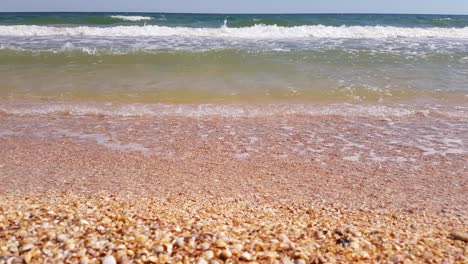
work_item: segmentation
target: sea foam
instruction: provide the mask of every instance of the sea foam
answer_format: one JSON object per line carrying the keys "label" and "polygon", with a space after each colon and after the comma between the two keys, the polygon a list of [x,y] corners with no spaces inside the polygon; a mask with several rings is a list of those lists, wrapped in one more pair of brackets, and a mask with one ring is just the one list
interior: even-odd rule
{"label": "sea foam", "polygon": [[154,19],[152,17],[142,16],[130,16],[118,15],[109,16],[112,18],[117,19],[118,19],[126,21],[133,21],[131,22],[144,21],[150,20]]}
{"label": "sea foam", "polygon": [[194,105],[152,104],[135,103],[127,104],[114,104],[110,103],[106,104],[92,103],[63,103],[59,102],[55,103],[50,102],[46,104],[41,103],[11,104],[5,103],[0,105],[0,114],[25,116],[30,115],[40,115],[63,114],[75,116],[86,116],[90,115],[107,116],[136,117],[160,117],[164,116],[201,117],[221,116],[222,117],[249,117],[282,116],[334,116],[357,117],[376,117],[380,118],[395,117],[404,118],[404,117],[427,116],[433,115],[440,116],[455,117],[461,119],[468,118],[468,113],[459,109],[449,109],[451,110],[438,109],[416,108],[409,105],[390,106],[380,105],[336,104],[323,105],[319,106],[304,104],[284,104],[258,105],[224,105],[208,104]]}
{"label": "sea foam", "polygon": [[437,38],[460,39],[468,39],[468,27],[460,28],[409,28],[386,26],[342,26],[338,27],[318,25],[316,26],[305,26],[287,27],[260,25],[244,28],[232,28],[224,26],[217,28],[168,27],[155,25],[139,26],[89,27],[91,26],[67,27],[41,26],[28,25],[16,25],[12,26],[0,26],[0,36],[98,36],[121,37],[159,37],[170,36],[193,37],[231,38],[252,39],[283,39],[306,38],[333,38],[356,39],[376,39],[399,38]]}

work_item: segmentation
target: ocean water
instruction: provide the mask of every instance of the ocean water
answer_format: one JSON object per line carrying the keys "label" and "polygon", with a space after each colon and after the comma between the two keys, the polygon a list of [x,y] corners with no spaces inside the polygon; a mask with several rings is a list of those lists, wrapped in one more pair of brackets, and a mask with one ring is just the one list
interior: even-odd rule
{"label": "ocean water", "polygon": [[468,16],[424,15],[238,15],[86,13],[2,13],[0,17],[0,142],[6,138],[25,138],[39,140],[67,140],[121,152],[134,152],[176,160],[196,158],[202,153],[233,160],[257,159],[278,160],[298,159],[322,167],[335,167],[337,160],[353,169],[359,163],[376,170],[386,168],[389,174],[393,171],[419,172],[422,166],[443,175],[466,174],[466,161],[468,157]]}
{"label": "ocean water", "polygon": [[422,99],[467,102],[468,98],[468,16],[426,15],[366,15],[352,14],[294,15],[175,14],[145,13],[0,13],[0,99],[22,99],[77,100],[164,103],[208,103],[297,101],[302,103],[317,102],[388,102]]}

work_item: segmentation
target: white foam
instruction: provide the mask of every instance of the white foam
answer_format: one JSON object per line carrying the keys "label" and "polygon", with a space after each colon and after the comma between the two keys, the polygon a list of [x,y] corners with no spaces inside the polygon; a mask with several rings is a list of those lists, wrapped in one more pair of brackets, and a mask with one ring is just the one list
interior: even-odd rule
{"label": "white foam", "polygon": [[344,156],[343,159],[344,160],[355,162],[358,162],[360,159],[360,154],[355,154],[357,155],[349,156]]}
{"label": "white foam", "polygon": [[0,130],[0,137],[5,137],[14,136],[18,134],[10,130]]}
{"label": "white foam", "polygon": [[167,36],[198,37],[234,38],[249,39],[278,39],[311,38],[332,38],[355,39],[376,39],[399,38],[437,38],[460,39],[468,39],[468,27],[462,28],[409,28],[385,26],[346,26],[336,27],[319,25],[313,26],[282,27],[274,25],[256,25],[251,27],[241,28],[231,28],[224,26],[217,28],[199,28],[158,26],[154,25],[140,26],[89,27],[91,26],[69,27],[39,26],[32,25],[10,25],[6,26],[0,26],[0,36],[98,36],[121,37],[163,37]]}
{"label": "white foam", "polygon": [[152,17],[140,16],[130,16],[118,15],[114,15],[110,18],[118,19],[126,21],[134,21],[132,22],[141,21],[145,21],[154,19]]}
{"label": "white foam", "polygon": [[56,134],[61,135],[68,137],[72,137],[77,138],[82,141],[89,141],[94,142],[98,144],[113,150],[123,152],[140,152],[146,154],[148,154],[150,150],[142,145],[140,144],[129,142],[131,143],[123,143],[118,140],[110,138],[110,137],[104,134],[88,134],[80,132],[67,130],[68,129],[57,129]]}
{"label": "white foam", "polygon": [[334,104],[318,106],[316,105],[290,104],[252,105],[217,105],[213,104],[191,105],[151,104],[143,104],[139,103],[129,104],[57,103],[49,103],[47,104],[35,103],[29,104],[0,104],[0,113],[12,115],[37,115],[60,114],[66,114],[74,116],[99,115],[108,116],[122,116],[126,117],[139,116],[173,116],[196,117],[216,116],[229,117],[283,116],[298,115],[323,116],[335,115],[338,116],[364,116],[385,117],[390,116],[397,117],[412,116],[420,112],[414,110],[402,107],[374,106],[370,106],[347,104]]}

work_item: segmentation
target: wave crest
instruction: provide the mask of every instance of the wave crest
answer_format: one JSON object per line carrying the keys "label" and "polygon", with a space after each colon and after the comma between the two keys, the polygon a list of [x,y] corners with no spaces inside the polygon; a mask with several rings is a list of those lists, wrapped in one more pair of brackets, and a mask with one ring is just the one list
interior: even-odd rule
{"label": "wave crest", "polygon": [[35,26],[21,25],[13,26],[0,26],[0,36],[86,36],[131,37],[161,37],[170,36],[193,37],[238,38],[245,39],[283,39],[306,38],[332,38],[355,39],[375,39],[398,38],[437,38],[460,39],[468,39],[468,27],[460,28],[408,28],[385,26],[346,26],[336,27],[319,25],[317,26],[307,26],[285,27],[270,25],[257,25],[245,28],[232,28],[228,27],[212,28],[171,27],[150,25],[146,26],[125,26],[103,27],[92,27],[86,26],[72,27]]}
{"label": "wave crest", "polygon": [[142,16],[130,16],[118,15],[109,16],[112,18],[117,19],[118,19],[126,21],[133,21],[131,22],[144,21],[150,20],[154,19],[152,17]]}

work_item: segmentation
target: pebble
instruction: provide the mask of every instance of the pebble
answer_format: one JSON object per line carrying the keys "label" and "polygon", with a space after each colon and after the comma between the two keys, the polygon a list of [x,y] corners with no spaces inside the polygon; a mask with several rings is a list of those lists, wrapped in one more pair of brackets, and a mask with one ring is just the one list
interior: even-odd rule
{"label": "pebble", "polygon": [[184,238],[182,237],[178,237],[180,238],[177,238],[175,242],[176,242],[176,243],[180,248],[184,243]]}
{"label": "pebble", "polygon": [[283,234],[280,234],[278,238],[280,239],[278,240],[284,243],[289,242],[289,237],[288,239],[287,235]]}
{"label": "pebble", "polygon": [[154,256],[150,256],[148,259],[149,262],[152,263],[158,263],[159,259],[158,257]]}
{"label": "pebble", "polygon": [[159,246],[156,247],[155,250],[156,253],[163,253],[164,251],[164,247],[159,245]]}
{"label": "pebble", "polygon": [[24,255],[24,262],[28,264],[31,262],[32,256],[32,252],[30,251],[28,252]]}
{"label": "pebble", "polygon": [[221,248],[226,248],[227,244],[225,241],[221,240],[217,240],[214,245],[216,246],[214,247]]}
{"label": "pebble", "polygon": [[103,258],[102,263],[103,264],[115,264],[117,263],[114,257],[112,256],[107,256]]}
{"label": "pebble", "polygon": [[[148,263],[189,263],[214,264],[247,262],[297,264],[346,261],[357,263],[365,262],[400,263],[409,260],[415,263],[429,261],[433,263],[462,263],[465,246],[462,242],[447,239],[448,231],[436,223],[444,223],[454,230],[464,230],[459,222],[444,218],[433,218],[426,216],[419,218],[417,214],[395,218],[389,213],[357,211],[348,212],[325,208],[314,211],[314,217],[306,216],[301,206],[288,205],[287,210],[271,205],[266,206],[240,202],[209,201],[205,204],[188,200],[178,205],[162,204],[157,199],[146,202],[140,199],[138,203],[126,201],[121,203],[111,199],[87,199],[79,200],[65,196],[64,201],[54,200],[54,212],[50,215],[50,202],[38,202],[39,200],[13,201],[9,204],[0,198],[1,213],[0,218],[0,257],[0,264],[6,264],[7,260],[29,263],[62,263],[68,261],[83,264],[94,263],[98,260],[105,264]],[[466,233],[457,231],[450,234],[450,238],[462,241]],[[23,221],[19,224],[14,221],[28,214],[33,221]],[[411,228],[411,224],[418,224],[418,229]],[[106,217],[98,216],[104,210]],[[88,220],[82,221],[85,215]],[[75,224],[80,219],[80,225]]]}
{"label": "pebble", "polygon": [[464,242],[468,242],[468,233],[458,232],[452,232],[450,235],[451,238],[457,240],[463,241]]}
{"label": "pebble", "polygon": [[214,252],[210,250],[206,251],[203,253],[203,255],[204,257],[209,260],[213,258],[214,256]]}
{"label": "pebble", "polygon": [[322,233],[324,232],[318,231],[316,232],[315,233],[315,237],[318,239],[323,239],[327,237]]}
{"label": "pebble", "polygon": [[148,241],[149,238],[147,236],[143,235],[137,235],[135,239],[135,241],[139,243],[143,243],[147,241]]}
{"label": "pebble", "polygon": [[63,241],[67,240],[67,236],[65,234],[61,234],[57,236],[57,241],[61,242],[65,242]]}
{"label": "pebble", "polygon": [[89,262],[89,261],[88,257],[84,256],[80,258],[80,264],[88,264]]}
{"label": "pebble", "polygon": [[250,254],[247,252],[243,252],[240,257],[240,259],[246,261],[250,261],[252,258],[251,254]]}
{"label": "pebble", "polygon": [[392,258],[392,262],[396,264],[403,262],[404,258],[404,257],[400,255],[396,255]]}
{"label": "pebble", "polygon": [[306,261],[303,259],[295,259],[294,262],[294,264],[306,264]]}
{"label": "pebble", "polygon": [[31,250],[34,246],[33,244],[27,244],[25,245],[20,248],[20,252],[23,252]]}
{"label": "pebble", "polygon": [[232,254],[230,250],[227,249],[222,251],[220,256],[222,257],[220,258],[227,259],[232,257]]}

